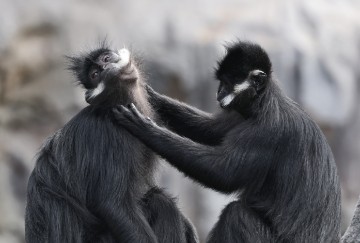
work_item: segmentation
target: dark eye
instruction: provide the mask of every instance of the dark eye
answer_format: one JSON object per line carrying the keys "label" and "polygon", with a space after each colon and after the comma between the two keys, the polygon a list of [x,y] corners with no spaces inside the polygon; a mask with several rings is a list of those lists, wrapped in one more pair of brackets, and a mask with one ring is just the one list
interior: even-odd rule
{"label": "dark eye", "polygon": [[95,70],[91,72],[90,77],[92,79],[96,79],[99,75],[99,74],[98,70]]}
{"label": "dark eye", "polygon": [[265,72],[259,70],[255,70],[257,71],[252,72],[252,78],[256,83],[260,83],[260,84],[264,82],[264,81],[267,76]]}
{"label": "dark eye", "polygon": [[110,57],[111,56],[108,55],[104,56],[103,61],[104,62],[106,63],[110,61]]}
{"label": "dark eye", "polygon": [[231,81],[230,80],[232,79],[225,78],[219,81],[225,86],[229,87],[233,85]]}
{"label": "dark eye", "polygon": [[264,82],[264,78],[265,76],[260,75],[256,75],[254,76],[253,76],[252,80],[258,85],[263,83]]}

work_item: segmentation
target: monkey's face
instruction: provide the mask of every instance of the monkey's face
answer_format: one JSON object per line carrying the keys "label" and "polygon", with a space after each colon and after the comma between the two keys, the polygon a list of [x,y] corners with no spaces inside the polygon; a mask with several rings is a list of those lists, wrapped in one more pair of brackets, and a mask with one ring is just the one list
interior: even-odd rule
{"label": "monkey's face", "polygon": [[268,79],[267,75],[263,71],[255,69],[257,70],[251,70],[246,77],[242,76],[235,76],[231,77],[225,76],[221,77],[220,82],[218,89],[217,95],[217,99],[219,103],[222,108],[231,108],[235,107],[240,108],[245,108],[250,105],[253,100],[259,96],[262,92],[266,86]]}
{"label": "monkey's face", "polygon": [[260,46],[244,42],[239,42],[232,46],[227,48],[227,54],[219,64],[216,74],[217,79],[220,81],[217,94],[217,99],[221,107],[231,109],[233,108],[238,109],[243,109],[249,107],[255,99],[261,95],[265,90],[270,79],[271,68],[271,64],[267,55],[261,48]]}
{"label": "monkey's face", "polygon": [[86,88],[85,98],[88,103],[92,103],[98,97],[106,95],[108,93],[126,85],[136,82],[137,78],[137,71],[131,64],[130,53],[126,48],[117,51],[113,51],[107,48],[100,48],[83,57],[75,58],[71,58],[72,64],[71,68],[76,74],[80,83]]}

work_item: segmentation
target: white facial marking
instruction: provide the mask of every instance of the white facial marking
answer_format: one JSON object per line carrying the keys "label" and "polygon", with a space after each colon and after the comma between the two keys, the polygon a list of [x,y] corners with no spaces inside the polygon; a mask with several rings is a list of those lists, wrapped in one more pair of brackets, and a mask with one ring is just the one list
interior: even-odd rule
{"label": "white facial marking", "polygon": [[264,72],[260,70],[254,70],[250,72],[250,75],[257,75],[261,74],[266,75],[265,72]]}
{"label": "white facial marking", "polygon": [[228,106],[233,100],[235,98],[235,94],[233,93],[232,93],[228,95],[221,100],[221,105],[224,107]]}
{"label": "white facial marking", "polygon": [[117,63],[119,68],[121,68],[125,66],[129,63],[130,59],[130,53],[128,49],[124,48],[123,48],[119,50],[118,49],[118,53],[120,57],[120,61]]}
{"label": "white facial marking", "polygon": [[250,85],[248,81],[244,81],[243,83],[235,85],[234,88],[234,93],[237,94],[238,94],[250,87]]}
{"label": "white facial marking", "polygon": [[89,99],[94,98],[104,91],[105,87],[103,82],[100,82],[97,87],[90,92],[90,96],[88,97],[91,98]]}
{"label": "white facial marking", "polygon": [[247,81],[245,81],[242,83],[234,86],[234,88],[233,92],[228,95],[221,100],[221,105],[224,107],[228,106],[234,99],[235,97],[243,91],[249,88],[250,86],[249,82]]}

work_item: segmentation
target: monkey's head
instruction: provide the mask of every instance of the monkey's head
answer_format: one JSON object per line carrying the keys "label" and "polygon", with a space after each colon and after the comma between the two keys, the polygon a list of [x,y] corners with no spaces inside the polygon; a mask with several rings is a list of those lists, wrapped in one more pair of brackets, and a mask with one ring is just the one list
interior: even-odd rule
{"label": "monkey's head", "polygon": [[271,78],[271,63],[267,54],[259,45],[247,42],[240,41],[226,48],[227,49],[227,53],[223,59],[219,63],[216,73],[216,77],[220,82],[217,95],[217,99],[222,108],[233,109],[245,109],[249,107],[255,99],[259,97],[265,90]]}
{"label": "monkey's head", "polygon": [[119,95],[118,91],[128,91],[129,86],[135,84],[138,79],[138,73],[135,66],[132,63],[129,50],[124,48],[119,50],[112,50],[106,47],[101,47],[85,55],[78,57],[69,57],[71,63],[70,68],[75,74],[79,82],[86,89],[85,98],[89,104],[94,104],[109,100],[114,95]]}

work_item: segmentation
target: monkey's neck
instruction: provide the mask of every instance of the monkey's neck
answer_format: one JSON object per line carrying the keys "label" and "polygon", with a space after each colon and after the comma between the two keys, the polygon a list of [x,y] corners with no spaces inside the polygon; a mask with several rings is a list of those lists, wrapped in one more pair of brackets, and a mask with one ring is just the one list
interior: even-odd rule
{"label": "monkey's neck", "polygon": [[283,116],[287,116],[289,112],[291,112],[295,108],[297,109],[295,104],[290,98],[285,95],[275,80],[272,80],[261,98],[253,105],[252,110],[254,112],[254,116],[256,116],[258,120],[272,122],[276,123],[281,121]]}
{"label": "monkey's neck", "polygon": [[107,111],[119,105],[127,105],[131,103],[134,103],[138,110],[146,116],[149,116],[150,118],[154,118],[154,113],[150,104],[148,101],[148,95],[144,85],[140,81],[132,84],[126,84],[120,85],[109,90],[105,90],[103,94],[97,98],[96,102],[97,103],[93,104],[94,108]]}
{"label": "monkey's neck", "polygon": [[154,113],[152,108],[148,100],[148,95],[144,85],[140,83],[137,83],[133,89],[131,89],[129,100],[131,100],[131,103],[134,103],[136,107],[140,110],[142,114],[151,118],[155,117],[154,116]]}

